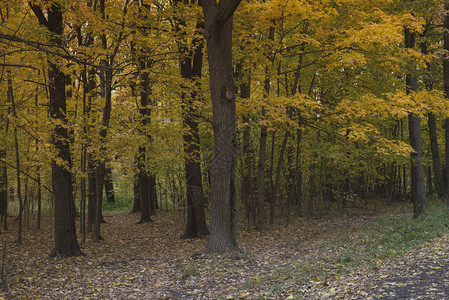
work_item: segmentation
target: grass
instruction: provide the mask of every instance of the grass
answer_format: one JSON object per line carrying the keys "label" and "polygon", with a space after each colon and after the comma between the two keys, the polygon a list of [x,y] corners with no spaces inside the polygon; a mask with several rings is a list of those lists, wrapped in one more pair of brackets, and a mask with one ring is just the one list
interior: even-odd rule
{"label": "grass", "polygon": [[320,247],[334,253],[333,263],[341,269],[356,267],[360,265],[368,265],[380,260],[401,254],[414,248],[419,246],[428,241],[441,236],[449,230],[449,223],[446,205],[440,201],[434,200],[429,203],[426,214],[416,219],[413,218],[410,214],[400,213],[393,215],[382,216],[373,221],[363,225],[361,229],[354,233],[348,236],[336,238],[319,244]]}
{"label": "grass", "polygon": [[[381,215],[373,221],[368,222],[351,234],[339,236],[316,245],[330,256],[322,257],[312,261],[299,261],[279,271],[283,281],[295,280],[298,284],[305,282],[325,283],[330,278],[338,274],[348,273],[352,269],[360,267],[376,267],[376,263],[390,257],[399,256],[422,245],[426,242],[439,237],[449,231],[449,221],[446,204],[438,200],[433,200],[428,204],[426,214],[416,219],[410,214],[403,211],[411,212],[412,208],[410,205],[402,206],[402,211],[393,214]],[[278,287],[274,282],[270,291],[272,295],[276,296]]]}
{"label": "grass", "polygon": [[108,212],[129,212],[132,210],[133,204],[134,199],[130,196],[125,194],[121,195],[122,194],[115,194],[115,202],[107,202],[105,196],[103,199],[103,205],[102,207],[103,211]]}

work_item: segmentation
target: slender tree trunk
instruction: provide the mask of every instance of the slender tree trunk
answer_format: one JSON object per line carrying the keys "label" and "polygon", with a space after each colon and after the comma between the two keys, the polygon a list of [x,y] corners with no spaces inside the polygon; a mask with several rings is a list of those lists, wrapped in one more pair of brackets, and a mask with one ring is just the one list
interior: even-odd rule
{"label": "slender tree trunk", "polygon": [[106,199],[108,203],[114,203],[115,201],[115,197],[113,181],[112,174],[112,168],[108,167],[106,168],[105,169],[105,176],[104,181],[105,187]]}
{"label": "slender tree trunk", "polygon": [[[17,125],[14,125],[14,146],[15,154],[16,170],[17,192],[19,203],[18,227],[17,243],[20,244],[22,243],[22,231],[23,203],[21,189],[20,165],[20,160],[18,140],[17,133]],[[14,97],[11,76],[10,72],[8,70],[8,81],[7,79],[8,84],[7,97],[9,102],[11,103],[13,115],[17,123],[17,116]]]}
{"label": "slender tree trunk", "polygon": [[428,113],[428,122],[430,142],[431,149],[432,159],[434,174],[434,183],[438,196],[441,200],[445,200],[445,192],[442,173],[438,143],[437,138],[437,133],[435,115],[432,113]]}
{"label": "slender tree trunk", "polygon": [[96,168],[91,154],[87,153],[87,157],[88,187],[87,186],[88,192],[88,205],[87,228],[87,232],[92,232],[95,219],[95,214],[97,194],[97,190],[96,177],[95,172]]}
{"label": "slender tree trunk", "polygon": [[[449,213],[449,118],[446,118],[444,126],[445,132],[445,159],[446,163],[445,167],[446,183],[445,181],[446,200],[448,208]],[[446,100],[449,99],[449,58],[446,54],[443,58],[443,70],[444,92]],[[443,23],[444,31],[444,43],[443,47],[445,51],[449,51],[449,16],[448,9],[449,11],[449,6],[446,2],[445,6],[444,25]]]}
{"label": "slender tree trunk", "polygon": [[[253,176],[253,153],[251,137],[250,117],[248,113],[243,116],[243,121],[245,125],[243,130],[242,145],[242,152],[244,156],[244,172],[241,189],[242,201],[244,202],[247,209],[248,222],[248,226],[256,226],[257,222],[257,218],[256,214],[257,210],[257,199],[254,195]],[[251,90],[250,88],[251,84],[249,77],[248,80],[240,85],[240,91],[242,99],[249,99]],[[242,71],[240,75],[240,80],[244,80],[244,75]]]}
{"label": "slender tree trunk", "polygon": [[1,219],[3,222],[3,226],[4,230],[7,230],[7,218],[8,196],[8,179],[7,175],[6,154],[7,156],[6,147],[6,142],[4,142],[4,144],[0,149],[0,211]]}
{"label": "slender tree trunk", "polygon": [[274,184],[272,192],[272,196],[270,206],[270,225],[272,226],[274,223],[275,214],[275,210],[277,199],[277,193],[279,188],[281,173],[281,171],[283,167],[284,162],[284,158],[283,157],[286,150],[286,148],[289,136],[289,131],[288,127],[286,130],[287,130],[284,137],[279,155],[277,167],[276,172],[275,184]]}
{"label": "slender tree trunk", "polygon": [[105,169],[104,164],[100,164],[100,165],[96,167],[96,173],[95,171],[96,179],[96,196],[97,198],[95,202],[95,216],[93,229],[92,236],[92,241],[97,242],[103,239],[101,235],[101,210],[103,194],[104,175]]}
{"label": "slender tree trunk", "polygon": [[[411,170],[412,184],[412,197],[414,205],[414,213],[415,219],[425,213],[425,206],[426,202],[424,173],[422,143],[421,134],[420,117],[410,112],[408,118],[409,120],[409,125],[410,143],[414,151],[412,154]],[[407,93],[413,93],[417,91],[417,78],[412,74],[408,74],[406,77]],[[405,44],[406,48],[414,48],[415,40],[415,35],[409,29],[405,29]]]}
{"label": "slender tree trunk", "polygon": [[[266,223],[265,200],[265,173],[266,157],[267,135],[267,126],[262,123],[259,141],[259,154],[257,174],[257,213],[256,226],[257,230],[262,230],[266,229]],[[265,107],[262,107],[262,119],[264,119],[266,115],[265,111]]]}
{"label": "slender tree trunk", "polygon": [[[134,196],[133,207],[132,211],[133,213],[140,212],[141,210],[141,194],[140,196],[141,191],[141,187],[139,177],[139,173],[136,173],[134,176],[134,182],[133,186]],[[137,166],[139,163],[139,159],[137,156],[136,162]]]}
{"label": "slender tree trunk", "polygon": [[233,22],[232,15],[241,0],[221,0],[218,5],[215,0],[207,0],[202,3],[205,22],[204,34],[207,42],[207,48],[210,78],[210,87],[212,103],[214,136],[214,156],[210,167],[211,187],[210,202],[211,230],[206,251],[220,253],[231,251],[238,249],[236,238],[237,228],[235,171],[237,156],[236,119],[235,106],[235,88],[233,78],[232,51],[232,30]]}

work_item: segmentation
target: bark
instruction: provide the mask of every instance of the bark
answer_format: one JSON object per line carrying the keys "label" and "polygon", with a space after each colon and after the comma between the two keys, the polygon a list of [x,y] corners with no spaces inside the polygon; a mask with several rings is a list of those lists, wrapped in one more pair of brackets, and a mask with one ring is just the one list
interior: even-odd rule
{"label": "bark", "polygon": [[[187,219],[186,228],[184,233],[180,238],[193,238],[207,236],[209,232],[207,227],[204,209],[204,199],[201,170],[200,143],[199,133],[197,117],[194,116],[198,113],[193,106],[194,102],[200,99],[201,95],[199,94],[200,84],[199,80],[202,75],[203,53],[203,43],[201,39],[195,38],[190,49],[187,45],[187,41],[183,39],[179,41],[180,63],[181,76],[185,79],[195,83],[196,87],[189,92],[185,90],[182,95],[183,107],[183,118],[184,132],[183,136],[185,157],[185,176],[187,195],[187,209],[186,207]],[[199,32],[203,28],[203,23],[198,23],[196,27]],[[184,25],[184,20],[178,20],[179,25]]]}
{"label": "bark", "polygon": [[6,151],[6,147],[2,147],[1,149],[0,147],[0,215],[1,219],[3,222],[3,226],[4,230],[7,230],[7,216],[8,194],[8,180],[7,173],[6,156],[7,152]]}
{"label": "bark", "polygon": [[[134,196],[133,207],[132,211],[133,213],[142,211],[141,210],[141,198],[140,193],[141,187],[140,189],[139,173],[136,173],[134,176],[134,182],[133,186]],[[138,165],[138,157],[137,160],[136,158]]]}
{"label": "bark", "polygon": [[87,228],[87,232],[92,232],[94,222],[95,218],[95,211],[97,195],[97,188],[95,170],[96,169],[94,163],[92,156],[92,155],[88,154],[87,157],[88,162],[87,160],[88,184],[88,188],[87,186],[88,192],[88,205]]}
{"label": "bark", "polygon": [[438,197],[442,200],[446,199],[442,172],[439,149],[437,138],[437,132],[435,116],[433,113],[428,113],[428,122],[430,142],[432,158],[433,167],[434,175],[434,184]]}
{"label": "bark", "polygon": [[[259,142],[259,154],[257,174],[257,213],[256,226],[257,230],[264,230],[266,227],[265,197],[265,173],[266,157],[267,135],[267,126],[262,123],[261,128]],[[265,117],[265,109],[266,108],[262,107],[262,121]]]}
{"label": "bark", "polygon": [[[56,255],[71,256],[82,255],[76,236],[75,221],[75,214],[73,202],[72,183],[72,174],[67,166],[71,166],[70,147],[69,149],[67,128],[66,110],[65,76],[56,63],[49,60],[48,79],[48,85],[50,100],[50,104],[49,109],[51,118],[58,121],[51,138],[52,143],[57,152],[57,159],[65,163],[65,165],[56,162],[55,158],[52,162],[52,177],[54,196],[54,228],[55,246],[52,252],[52,256]],[[47,28],[52,34],[51,43],[58,46],[62,45],[63,29],[63,14],[60,6],[55,3],[51,4],[45,15],[40,7],[30,3],[30,6],[38,19],[39,23]]]}
{"label": "bark", "polygon": [[241,0],[222,0],[217,4],[215,0],[206,0],[202,3],[205,22],[204,34],[207,42],[207,48],[210,78],[210,87],[212,103],[214,135],[214,155],[210,169],[211,190],[210,199],[211,206],[210,210],[211,226],[210,234],[206,251],[209,252],[222,253],[238,249],[236,238],[237,225],[235,190],[235,171],[237,155],[235,98],[235,88],[233,78],[232,51],[232,41],[233,13]]}
{"label": "bark", "polygon": [[[244,157],[244,173],[242,181],[242,185],[241,190],[242,200],[245,205],[247,209],[248,227],[252,226],[256,226],[257,222],[256,211],[257,213],[257,199],[254,195],[253,176],[252,172],[253,166],[253,149],[251,140],[251,136],[250,117],[248,113],[243,116],[243,122],[246,124],[243,130],[242,145],[242,150]],[[240,85],[240,93],[242,99],[250,99],[250,78],[245,82]],[[243,80],[243,72],[240,76],[241,80]]]}
{"label": "bark", "polygon": [[[408,119],[409,121],[409,129],[410,143],[414,151],[412,154],[411,170],[412,192],[412,198],[414,206],[414,217],[416,218],[425,213],[426,196],[425,189],[424,169],[423,164],[423,157],[421,133],[420,118],[417,114],[409,113]],[[412,93],[417,91],[417,78],[412,74],[407,74],[406,79],[407,92]],[[405,29],[405,44],[406,48],[414,48],[415,40],[415,34],[408,29]]]}
{"label": "bark", "polygon": [[[446,118],[444,126],[445,132],[445,159],[446,163],[445,168],[446,182],[445,186],[446,190],[446,199],[448,208],[449,210],[449,118]],[[443,74],[444,90],[445,98],[449,100],[449,58],[446,54],[443,58]],[[444,50],[449,51],[449,15],[447,12],[449,8],[448,3],[445,6],[446,13],[445,13],[443,25],[444,29],[444,44],[443,46]]]}
{"label": "bark", "polygon": [[[151,178],[148,170],[147,169],[147,162],[148,156],[146,147],[139,147],[139,162],[138,166],[139,172],[139,180],[141,203],[141,217],[139,223],[141,224],[146,223],[151,221],[151,207],[150,203],[151,199]],[[140,107],[139,111],[142,117],[142,125],[147,126],[151,123],[150,118],[151,114],[149,97],[151,93],[149,75],[146,69],[151,66],[151,60],[144,58],[139,59],[140,85],[141,89],[140,96]],[[151,143],[152,137],[148,135],[149,142]]]}
{"label": "bark", "polygon": [[141,224],[151,222],[150,205],[150,179],[146,170],[145,162],[146,158],[146,147],[139,147],[139,152],[140,156],[139,163],[139,177],[140,197],[141,211],[141,215],[139,223]]}
{"label": "bark", "polygon": [[[442,174],[438,142],[437,137],[436,117],[431,111],[428,115],[428,123],[430,143],[432,159],[434,178],[434,186],[436,191],[439,198],[444,201],[446,196]],[[425,83],[427,91],[431,91],[433,87],[433,83],[430,77],[430,72],[432,67],[430,63],[426,63],[428,73],[425,79]],[[420,43],[422,53],[426,55],[428,54],[428,46],[426,42]],[[432,181],[430,181],[428,185],[430,189],[432,186]],[[429,178],[431,175],[429,172]]]}
{"label": "bark", "polygon": [[270,225],[272,226],[274,223],[275,214],[275,210],[277,199],[277,192],[279,188],[280,182],[281,173],[283,166],[284,162],[284,158],[283,157],[286,150],[287,143],[289,138],[289,129],[287,128],[280,151],[276,171],[276,176],[275,181],[272,192],[272,196],[270,206]]}
{"label": "bark", "polygon": [[[21,189],[20,165],[19,147],[18,143],[17,130],[17,124],[14,127],[14,146],[15,154],[16,170],[17,192],[19,204],[18,227],[17,244],[21,244],[22,240],[23,210],[23,203]],[[8,70],[8,77],[7,84],[8,82],[7,97],[8,101],[11,102],[12,112],[15,119],[17,120],[17,116],[14,98],[11,75]]]}
{"label": "bark", "polygon": [[109,166],[108,168],[105,168],[105,176],[104,180],[105,186],[106,199],[108,203],[114,203],[115,201],[115,197],[113,181],[112,174],[112,170]]}

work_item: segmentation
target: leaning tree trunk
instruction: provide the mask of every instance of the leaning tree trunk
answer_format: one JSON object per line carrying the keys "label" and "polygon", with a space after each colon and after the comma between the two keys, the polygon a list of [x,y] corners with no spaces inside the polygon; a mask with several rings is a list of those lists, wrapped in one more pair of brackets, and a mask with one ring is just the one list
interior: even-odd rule
{"label": "leaning tree trunk", "polygon": [[[55,246],[52,252],[53,256],[59,254],[65,256],[69,256],[82,255],[76,235],[75,220],[75,214],[73,202],[72,183],[72,175],[70,171],[71,160],[68,136],[66,113],[66,104],[65,75],[59,68],[58,64],[49,58],[48,81],[48,86],[50,98],[50,107],[49,105],[50,116],[56,123],[55,128],[52,134],[51,141],[56,151],[56,157],[52,162],[52,177],[54,197],[54,234]],[[30,6],[35,14],[40,24],[46,27],[52,34],[51,43],[59,47],[62,43],[63,31],[63,14],[60,6],[56,3],[51,4],[45,15],[39,6],[35,5],[30,2]]]}
{"label": "leaning tree trunk", "polygon": [[[409,127],[410,143],[413,149],[411,167],[412,191],[412,198],[414,206],[414,213],[415,219],[425,213],[426,195],[423,162],[423,157],[421,133],[420,118],[419,116],[413,113],[409,113],[408,120],[409,118]],[[407,74],[406,79],[407,93],[413,93],[417,91],[417,77],[411,74]],[[406,48],[414,48],[415,40],[415,34],[408,29],[405,29],[405,44]]]}
{"label": "leaning tree trunk", "polygon": [[233,14],[241,0],[222,0],[218,3],[214,0],[206,0],[202,2],[205,21],[205,28],[204,33],[207,43],[207,48],[210,78],[210,87],[212,103],[214,135],[214,156],[210,168],[211,191],[210,198],[211,208],[210,206],[211,229],[206,251],[220,253],[237,250],[236,231],[237,231],[235,171],[237,155],[235,96],[235,87],[233,79],[232,50],[232,40]]}

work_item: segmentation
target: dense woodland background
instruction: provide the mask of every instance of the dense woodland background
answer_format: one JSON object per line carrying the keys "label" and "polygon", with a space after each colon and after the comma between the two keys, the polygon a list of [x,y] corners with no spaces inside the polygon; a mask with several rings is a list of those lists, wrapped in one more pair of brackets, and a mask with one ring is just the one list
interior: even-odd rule
{"label": "dense woodland background", "polygon": [[326,210],[362,206],[371,198],[385,198],[389,204],[398,201],[413,201],[415,218],[426,212],[426,196],[434,194],[442,201],[447,201],[449,173],[449,57],[449,20],[446,1],[352,1],[348,0],[328,1],[271,0],[265,1],[196,1],[96,0],[2,1],[0,5],[0,192],[0,211],[3,217],[3,229],[8,230],[8,222],[18,222],[17,242],[22,242],[22,222],[40,227],[43,214],[55,213],[54,255],[81,255],[78,241],[109,239],[101,234],[102,208],[129,210],[140,214],[140,223],[150,222],[159,210],[175,210],[184,216],[186,230],[177,234],[185,238],[204,237],[210,233],[209,252],[223,252],[238,249],[236,220],[252,229],[263,230],[278,223],[287,226],[298,217]]}

